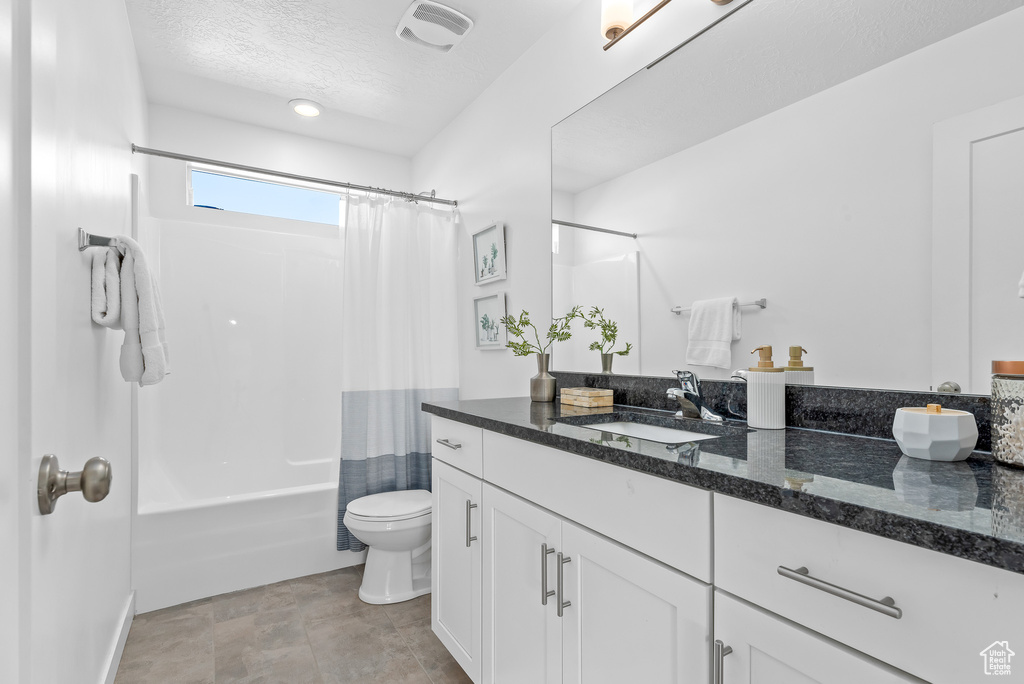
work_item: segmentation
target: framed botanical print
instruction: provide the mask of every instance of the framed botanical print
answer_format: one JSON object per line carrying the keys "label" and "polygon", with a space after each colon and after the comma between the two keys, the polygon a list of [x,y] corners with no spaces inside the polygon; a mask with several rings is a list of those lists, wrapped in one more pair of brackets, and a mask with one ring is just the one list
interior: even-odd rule
{"label": "framed botanical print", "polygon": [[504,235],[504,227],[502,223],[494,223],[473,234],[474,274],[476,284],[481,285],[488,282],[505,280],[507,276]]}
{"label": "framed botanical print", "polygon": [[476,335],[476,348],[481,349],[505,349],[507,339],[507,331],[500,320],[506,316],[505,292],[474,299],[474,316]]}

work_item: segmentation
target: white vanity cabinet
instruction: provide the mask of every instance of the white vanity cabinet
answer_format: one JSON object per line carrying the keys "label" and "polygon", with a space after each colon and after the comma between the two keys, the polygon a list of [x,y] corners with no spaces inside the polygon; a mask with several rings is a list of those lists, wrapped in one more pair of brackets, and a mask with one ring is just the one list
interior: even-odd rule
{"label": "white vanity cabinet", "polygon": [[790,512],[711,492],[502,434],[434,418],[434,436],[448,442],[434,449],[433,629],[477,684],[531,683],[758,684],[894,684],[901,681],[954,684],[986,680],[982,653],[998,644],[1019,650],[1024,606],[1024,576]]}
{"label": "white vanity cabinet", "polygon": [[553,514],[485,483],[483,519],[483,681],[488,683],[523,682],[550,684],[561,681],[562,653],[561,621],[556,612],[557,593],[555,556],[561,547],[561,520]]}
{"label": "white vanity cabinet", "polygon": [[475,683],[480,681],[481,653],[481,573],[480,512],[482,485],[480,480],[434,459],[432,474],[433,508],[432,531],[432,591],[431,614],[433,631]]}
{"label": "white vanity cabinet", "polygon": [[459,425],[459,439],[455,439],[455,432],[443,429],[452,422],[435,418],[433,424],[434,439],[443,439],[460,446],[456,449],[435,446],[432,467],[432,490],[431,565],[432,579],[431,616],[432,630],[474,682],[480,682],[481,662],[481,548],[480,535],[481,523],[482,483],[480,479],[443,462],[441,458],[456,457],[462,466],[474,461],[473,455],[467,456],[463,449],[471,450],[475,431],[475,444],[480,444],[479,429]]}
{"label": "white vanity cabinet", "polygon": [[571,604],[564,609],[562,627],[562,681],[566,684],[619,684],[627,682],[690,684],[709,681],[709,660],[711,588],[578,526],[565,522],[562,526],[562,554],[571,561],[564,565],[563,599]]}
{"label": "white vanity cabinet", "polygon": [[[482,480],[450,465],[452,459],[464,467],[476,461],[462,451],[475,437],[463,430],[460,442],[448,438],[450,421],[434,418],[433,437],[462,445],[458,449],[434,447],[433,474],[434,497],[432,629],[474,681],[488,684],[573,682],[591,684],[633,682],[676,684],[707,683],[710,669],[711,586],[649,557],[655,555],[678,560],[702,572],[710,572],[710,494],[664,480],[606,465],[560,451],[483,431]],[[648,556],[629,548],[632,542],[647,549]]]}
{"label": "white vanity cabinet", "polygon": [[[715,587],[888,664],[935,684],[961,684],[985,680],[981,652],[995,642],[1009,641],[1011,650],[1022,634],[1021,617],[1024,612],[1024,577],[1018,574],[731,497],[715,495]],[[722,623],[716,619],[716,637],[731,646],[721,633]]]}
{"label": "white vanity cabinet", "polygon": [[882,663],[778,617],[749,605],[721,592],[715,591],[715,637],[717,641],[715,656],[721,674],[716,684],[890,684],[924,683]]}
{"label": "white vanity cabinet", "polygon": [[710,587],[504,491],[484,483],[484,528],[483,681],[498,684],[528,682],[540,684],[553,682],[597,684],[631,682],[686,684],[707,681],[708,669]]}

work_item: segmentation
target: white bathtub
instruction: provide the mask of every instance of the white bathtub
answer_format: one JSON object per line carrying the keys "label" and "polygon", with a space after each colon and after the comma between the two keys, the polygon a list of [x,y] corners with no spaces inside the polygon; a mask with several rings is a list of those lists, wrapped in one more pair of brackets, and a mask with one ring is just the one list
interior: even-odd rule
{"label": "white bathtub", "polygon": [[336,551],[338,461],[340,454],[340,241],[334,238],[168,221],[149,220],[153,259],[159,259],[172,373],[159,384],[138,390],[138,506],[133,528],[133,581],[140,613],[204,597],[360,563],[364,554]]}
{"label": "white bathtub", "polygon": [[137,611],[145,612],[201,598],[361,563],[365,554],[336,551],[337,484],[327,483],[187,503],[178,506],[160,505],[140,508],[133,531],[133,583],[136,589]]}

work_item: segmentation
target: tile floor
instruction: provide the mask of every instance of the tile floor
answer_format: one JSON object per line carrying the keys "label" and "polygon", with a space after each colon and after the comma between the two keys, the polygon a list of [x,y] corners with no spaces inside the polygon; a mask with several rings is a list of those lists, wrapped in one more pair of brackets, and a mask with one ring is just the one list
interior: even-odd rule
{"label": "tile floor", "polygon": [[470,681],[430,629],[430,595],[406,602],[385,606],[364,604],[357,596],[362,570],[359,566],[209,598],[137,616],[131,628],[114,684],[321,684],[378,682],[392,684],[456,684]]}

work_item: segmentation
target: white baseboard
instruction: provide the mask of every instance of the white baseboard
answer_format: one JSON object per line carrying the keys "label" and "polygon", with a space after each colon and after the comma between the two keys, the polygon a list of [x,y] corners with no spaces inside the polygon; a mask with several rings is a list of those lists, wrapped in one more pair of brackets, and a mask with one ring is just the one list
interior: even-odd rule
{"label": "white baseboard", "polygon": [[135,603],[136,595],[134,589],[130,594],[122,615],[122,621],[120,629],[108,655],[107,666],[107,673],[103,684],[113,684],[114,682],[135,613]]}

